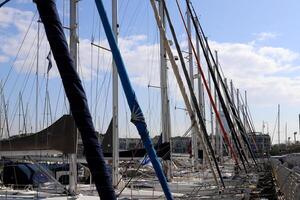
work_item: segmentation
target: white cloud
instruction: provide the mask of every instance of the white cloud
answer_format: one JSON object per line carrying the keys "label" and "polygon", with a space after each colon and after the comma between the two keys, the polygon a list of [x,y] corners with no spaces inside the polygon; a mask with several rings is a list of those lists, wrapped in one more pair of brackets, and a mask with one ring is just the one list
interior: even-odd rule
{"label": "white cloud", "polygon": [[256,36],[256,40],[261,41],[263,41],[277,38],[279,35],[279,34],[272,32],[263,32],[254,34]]}
{"label": "white cloud", "polygon": [[7,62],[9,59],[9,57],[1,55],[0,56],[0,63],[5,62]]}
{"label": "white cloud", "polygon": [[[235,82],[238,87],[248,90],[249,94],[253,99],[255,105],[273,105],[280,102],[294,105],[300,103],[300,94],[294,91],[299,91],[300,87],[300,68],[296,61],[300,58],[299,54],[288,49],[268,46],[266,47],[257,47],[252,44],[220,43],[211,42],[213,48],[219,50],[219,54],[220,62],[222,65],[226,75]],[[293,71],[293,74],[288,73]]]}

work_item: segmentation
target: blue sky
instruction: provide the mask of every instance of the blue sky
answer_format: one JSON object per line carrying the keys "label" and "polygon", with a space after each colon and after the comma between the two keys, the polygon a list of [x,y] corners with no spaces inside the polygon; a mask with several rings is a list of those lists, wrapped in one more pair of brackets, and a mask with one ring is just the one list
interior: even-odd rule
{"label": "blue sky", "polygon": [[[281,124],[282,140],[284,140],[284,124],[288,121],[288,133],[291,137],[294,131],[298,131],[298,119],[300,96],[297,92],[300,88],[299,64],[300,24],[296,22],[300,17],[300,2],[293,0],[284,1],[276,0],[264,0],[242,1],[192,0],[213,49],[218,49],[221,64],[224,72],[228,79],[232,79],[236,87],[248,91],[248,100],[257,131],[261,131],[262,121],[267,121],[272,136],[277,110],[277,104],[280,103],[282,108]],[[151,6],[149,1],[131,0],[119,0],[120,36],[120,46],[131,79],[146,116],[151,134],[155,135],[160,132],[159,107],[159,90],[147,87],[148,84],[159,85],[158,46],[158,31],[155,23]],[[103,131],[108,124],[111,114],[111,94],[109,77],[111,58],[109,54],[91,47],[90,42],[93,35],[96,43],[107,46],[106,39],[93,1],[79,1],[80,73],[85,85],[93,115],[96,116],[95,122],[98,129]],[[5,79],[29,24],[36,9],[31,0],[13,0],[0,10],[0,32],[2,36],[0,48],[0,58],[1,80]],[[5,96],[9,102],[11,114],[9,116],[14,127],[18,126],[18,117],[14,117],[18,112],[17,106],[18,92],[24,89],[24,104],[28,103],[29,123],[34,126],[34,87],[35,82],[34,69],[35,62],[33,49],[26,57],[30,47],[34,42],[33,37],[37,29],[36,17],[21,52],[22,56],[18,57],[5,89]],[[189,126],[188,116],[183,111],[174,109],[175,106],[183,107],[183,103],[178,90],[171,70],[168,71],[169,79],[172,120],[172,129],[175,135],[181,135]],[[52,104],[52,112],[58,109],[56,118],[62,113],[68,112],[61,92],[59,96],[60,84],[56,69],[50,71],[49,88],[50,97]],[[40,84],[39,123],[42,128],[44,103],[46,78],[45,73],[47,63],[45,58],[49,50],[47,41],[43,38],[39,72]],[[129,122],[129,111],[125,103],[124,95],[120,92],[121,136],[137,136],[134,128]],[[177,34],[181,40],[183,48],[187,48],[184,30],[174,1],[168,0],[168,4]],[[66,26],[68,22],[68,0],[59,1],[58,8]],[[110,16],[110,1],[105,0],[105,5]],[[24,83],[28,78],[28,84],[25,90]],[[184,10],[184,1],[180,1]],[[275,136],[273,142],[278,142]]]}

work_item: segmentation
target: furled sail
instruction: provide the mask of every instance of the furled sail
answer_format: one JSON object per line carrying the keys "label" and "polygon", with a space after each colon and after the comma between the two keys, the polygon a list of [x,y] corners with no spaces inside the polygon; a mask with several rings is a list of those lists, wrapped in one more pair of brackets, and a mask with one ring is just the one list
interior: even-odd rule
{"label": "furled sail", "polygon": [[77,127],[80,131],[85,151],[86,159],[98,192],[101,199],[108,199],[112,200],[117,199],[111,182],[111,178],[107,170],[102,151],[101,145],[99,144],[95,129],[93,124],[91,115],[88,107],[86,95],[79,77],[74,67],[74,62],[71,58],[61,22],[56,7],[55,0],[34,0],[37,6],[40,17],[44,25],[47,37],[62,80],[65,91],[70,104],[70,108]]}

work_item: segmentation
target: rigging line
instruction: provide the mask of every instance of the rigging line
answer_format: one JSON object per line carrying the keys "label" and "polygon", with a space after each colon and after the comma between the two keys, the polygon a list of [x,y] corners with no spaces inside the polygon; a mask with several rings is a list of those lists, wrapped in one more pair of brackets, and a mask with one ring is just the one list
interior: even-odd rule
{"label": "rigging line", "polygon": [[107,113],[106,111],[107,109],[108,99],[110,88],[109,86],[111,82],[112,76],[109,76],[108,83],[108,85],[105,98],[105,100],[104,109],[103,114],[104,112],[102,120],[102,125],[100,125],[100,129],[102,133],[103,132],[104,124],[105,117]]}
{"label": "rigging line", "polygon": [[[138,1],[137,5],[136,3],[137,6],[136,6],[134,11],[131,16],[131,18],[127,21],[129,21],[128,25],[124,25],[125,28],[126,26],[126,30],[124,32],[124,36],[128,36],[130,31],[131,31],[133,30],[129,27],[134,27],[135,24],[137,20],[136,20],[139,16],[142,10],[140,7],[141,7],[141,2],[144,2],[142,1]],[[122,19],[124,20],[127,18],[125,17]]]}
{"label": "rigging line", "polygon": [[[223,86],[223,90],[228,102],[231,109],[230,109],[232,113],[236,120],[235,120],[237,124],[241,135],[244,142],[250,153],[251,157],[254,162],[257,168],[257,164],[255,156],[249,143],[247,134],[245,128],[242,124],[240,120],[242,119],[238,118],[235,108],[236,107],[234,107],[227,89],[226,90],[226,86],[219,71],[217,67],[216,69],[217,74],[220,78],[221,84]],[[205,41],[208,51],[213,62],[215,64],[216,62],[213,56],[210,48],[208,42],[207,38]],[[203,30],[197,17],[196,17],[200,29],[203,36],[205,37],[204,31]],[[196,25],[196,23],[194,18],[192,18],[194,25],[195,27]],[[247,159],[245,155],[245,157],[248,164],[249,164],[248,160]],[[190,8],[189,4],[188,7]],[[242,153],[245,154],[245,152]],[[199,34],[198,36],[200,36]],[[209,60],[209,57],[208,58]]]}
{"label": "rigging line", "polygon": [[0,8],[10,1],[11,0],[5,0],[1,3],[0,4]]}
{"label": "rigging line", "polygon": [[20,47],[19,47],[15,58],[14,59],[12,64],[11,65],[8,73],[2,87],[4,88],[10,75],[10,74],[12,71],[14,65],[17,60],[18,57],[21,49],[27,36],[31,26],[33,22],[35,17],[36,17],[37,11],[38,10],[36,10],[31,20],[29,27],[28,27],[24,36],[21,42]]}
{"label": "rigging line", "polygon": [[[164,45],[167,54],[171,63],[172,68],[175,76],[183,98],[185,104],[188,111],[189,116],[192,123],[195,123],[196,120],[194,112],[190,103],[189,98],[187,95],[183,81],[180,75],[179,69],[176,63],[170,46],[167,39],[166,32],[161,19],[158,13],[157,7],[156,6],[154,0],[151,0],[151,4],[155,15],[156,20],[160,30],[161,36],[163,37],[164,41]],[[203,118],[202,114],[197,106],[197,101],[195,95],[191,92],[192,90],[193,92],[191,83],[189,78],[186,78],[189,76],[185,76],[188,83],[189,88],[193,102],[194,107],[196,110],[197,115],[198,119],[200,125],[200,129],[198,125],[194,126],[200,141],[202,146],[203,146],[205,151],[204,151],[208,160],[209,165],[213,174],[213,176],[217,186],[219,186],[219,183],[209,156],[209,151],[210,151],[211,154],[219,176],[222,183],[222,185],[225,189],[225,185],[219,169],[219,167],[214,155],[214,152],[210,143],[209,139]],[[167,10],[165,4],[163,6],[165,10],[166,12]],[[201,129],[202,132],[204,136],[204,138],[200,132],[200,130]],[[205,144],[208,145],[209,150],[206,147]],[[185,75],[187,75],[187,71],[185,71]]]}
{"label": "rigging line", "polygon": [[[27,61],[29,60],[31,51],[34,44],[35,44],[35,39],[36,41],[37,33],[34,37],[34,40],[33,40],[31,45],[28,51],[27,52],[25,60],[22,65],[21,68],[20,72],[17,75],[17,77],[14,82],[11,90],[10,91],[10,95],[9,93],[8,99],[10,99],[13,94],[13,92],[14,92],[17,90],[15,89],[16,85],[19,81],[18,80],[21,73],[22,75],[24,67]],[[36,55],[36,51],[34,55],[35,57]],[[24,87],[24,84],[21,85]]]}
{"label": "rigging line", "polygon": [[[34,55],[34,56],[31,61],[31,64],[28,66],[32,66],[31,67],[27,73],[24,81],[22,85],[23,87],[22,91],[21,92],[22,96],[24,92],[25,92],[26,88],[29,78],[30,75],[33,69],[33,65],[36,59],[37,55],[36,51]],[[11,128],[15,119],[16,112],[17,112],[18,103],[16,100],[15,105],[13,109],[13,118],[11,122],[10,128]],[[9,96],[8,100],[8,102],[11,97],[13,91],[12,90]],[[23,67],[25,63],[24,61],[23,65]],[[31,48],[33,46],[32,44]],[[17,82],[16,80],[15,83]],[[26,60],[27,62],[27,59]],[[14,85],[15,87],[15,84]]]}
{"label": "rigging line", "polygon": [[[208,54],[210,52],[211,57],[213,55],[212,54],[208,45],[207,40],[204,36],[204,33],[202,32],[203,37],[201,37],[200,32],[199,34],[198,28],[202,28],[198,20],[198,27],[196,24],[195,19],[191,11],[190,5],[187,0],[187,5],[189,12],[193,16],[192,19],[193,24],[196,30],[196,33],[199,39],[203,53],[207,63],[208,68],[212,78],[219,97],[219,100],[221,104],[229,126],[231,129],[234,141],[238,150],[239,155],[245,170],[247,172],[246,167],[244,162],[244,158],[248,165],[249,165],[246,155],[240,142],[233,122],[230,115],[221,91],[217,83],[216,77]],[[225,88],[225,85],[223,81],[220,76],[220,81],[222,84],[223,88]],[[216,68],[216,71],[219,72],[218,68]],[[214,59],[215,58],[212,58],[214,62],[215,63],[216,63]],[[204,41],[205,39],[206,44],[205,46]],[[226,91],[223,92],[226,93]]]}
{"label": "rigging line", "polygon": [[58,106],[60,98],[62,88],[62,84],[60,84],[59,90],[56,103],[54,113],[54,118],[56,118]]}
{"label": "rigging line", "polygon": [[[188,38],[192,48],[197,64],[198,68],[199,71],[205,87],[210,101],[215,113],[216,117],[222,131],[223,136],[225,140],[225,141],[230,149],[231,152],[237,165],[238,165],[238,160],[236,155],[231,144],[226,131],[223,124],[219,113],[216,106],[216,103],[213,98],[207,82],[207,80],[205,76],[198,57],[194,46],[192,40],[191,36],[188,34]],[[186,24],[183,17],[182,12],[178,3],[178,1],[177,0],[177,5],[181,15],[182,21],[183,21],[186,32],[188,33],[187,25]],[[182,65],[183,69],[185,67],[184,60],[181,53],[181,56],[180,53],[180,49],[178,41],[177,40],[178,51]],[[175,32],[173,28],[173,36],[175,39]]]}

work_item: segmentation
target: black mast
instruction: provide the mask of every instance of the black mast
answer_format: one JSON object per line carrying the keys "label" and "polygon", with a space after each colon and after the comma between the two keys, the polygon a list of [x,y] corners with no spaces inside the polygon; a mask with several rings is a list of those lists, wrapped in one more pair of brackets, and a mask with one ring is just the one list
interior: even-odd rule
{"label": "black mast", "polygon": [[55,0],[33,0],[36,4],[41,19],[44,25],[46,34],[63,83],[66,94],[70,104],[70,108],[77,127],[81,135],[87,162],[101,200],[109,199],[110,200],[116,200],[116,196],[111,182],[111,178],[106,165],[103,155],[102,148],[98,140],[89,109],[85,92],[80,79],[74,67],[74,62],[71,58],[61,22],[56,7]]}

